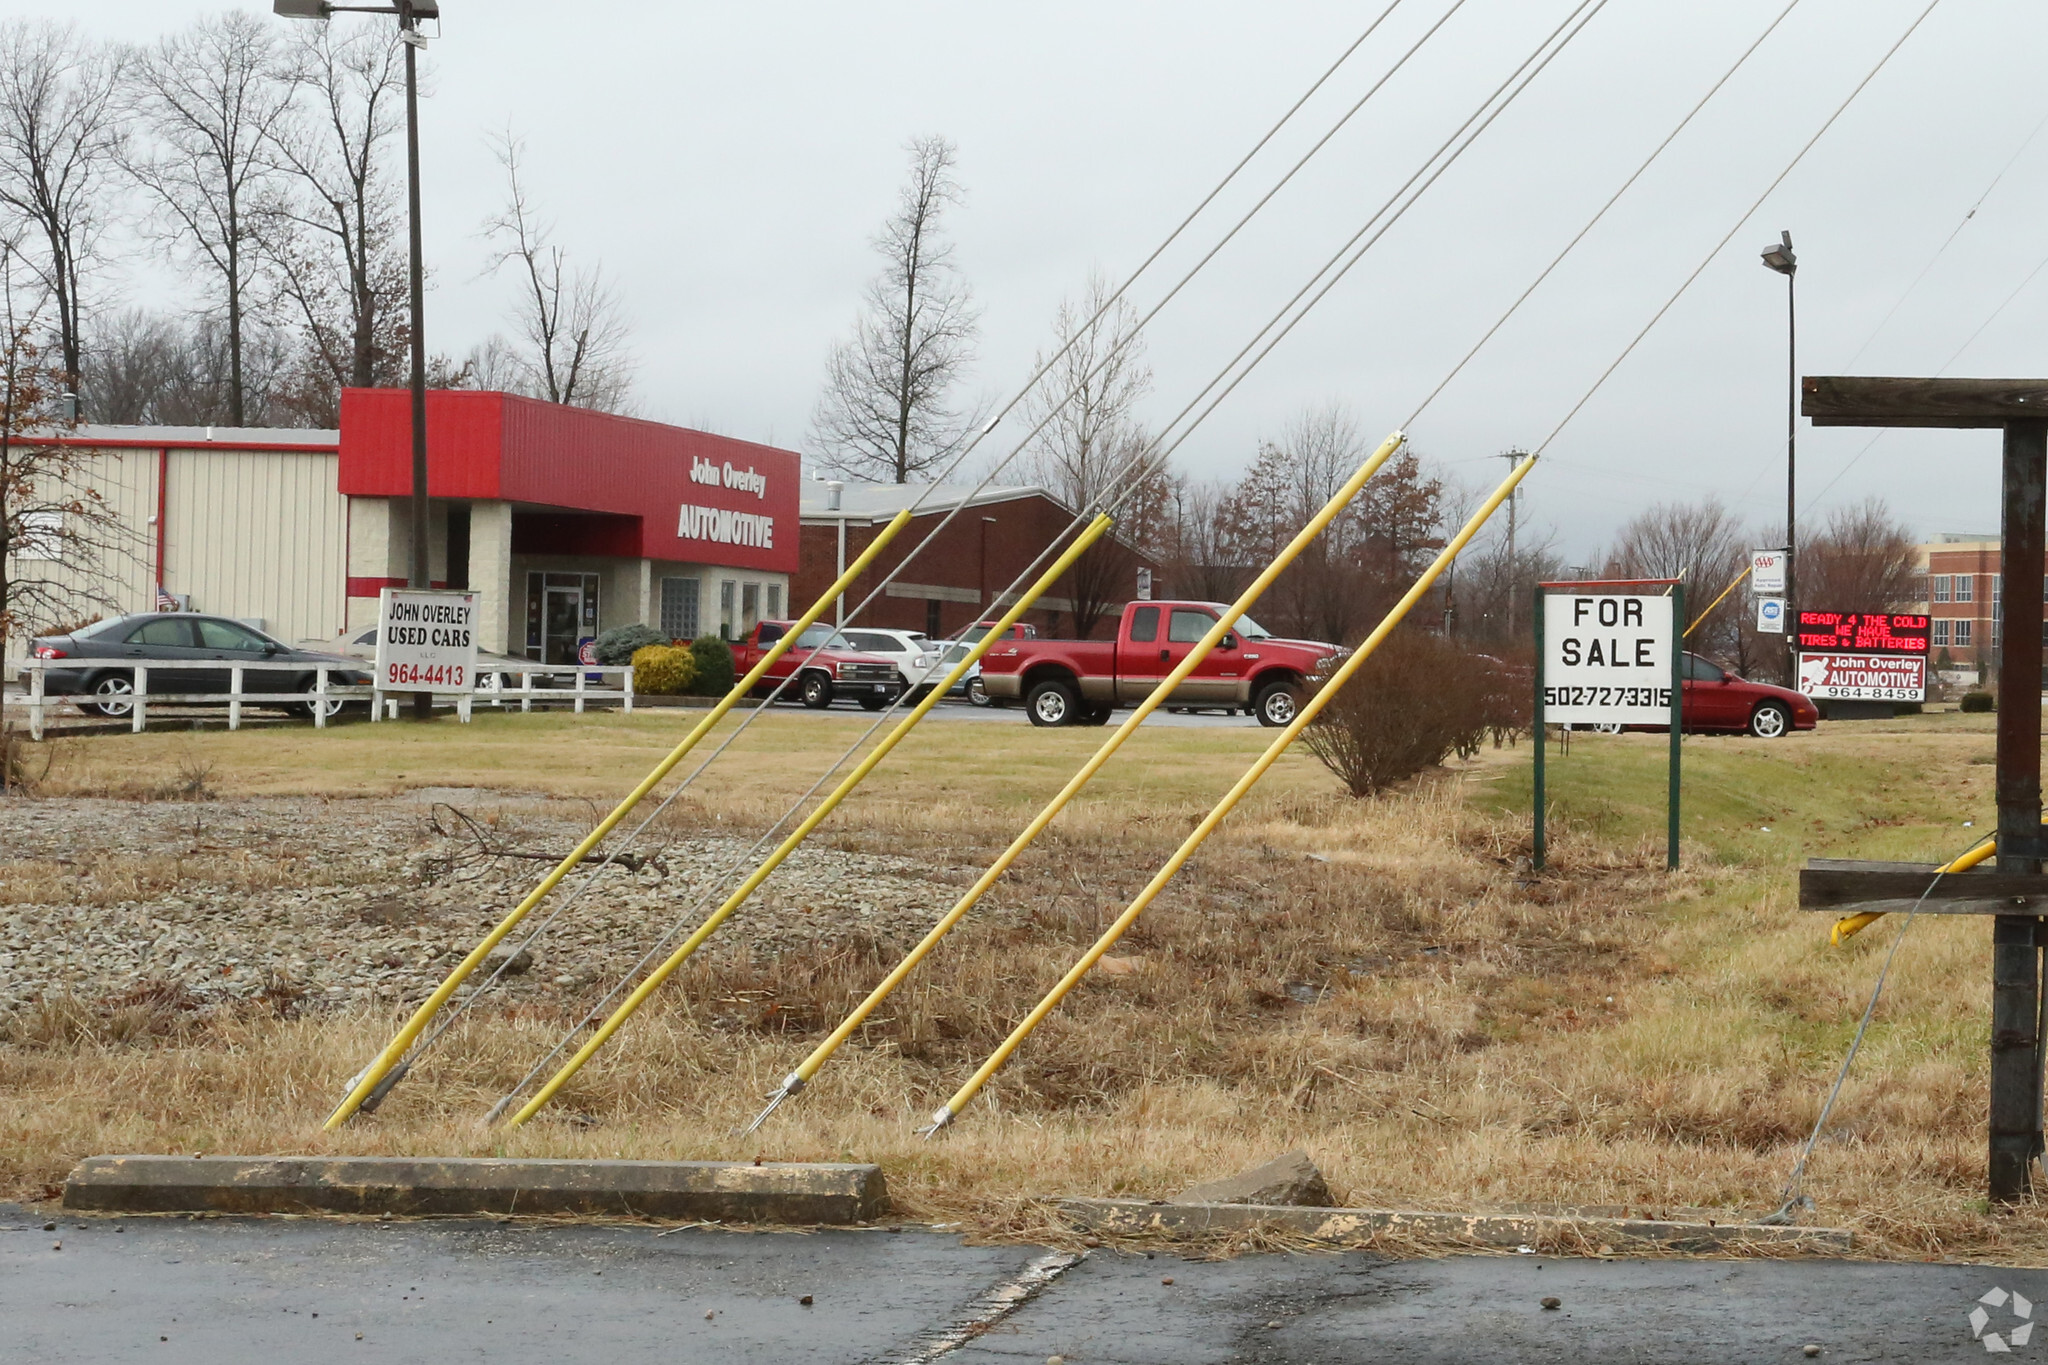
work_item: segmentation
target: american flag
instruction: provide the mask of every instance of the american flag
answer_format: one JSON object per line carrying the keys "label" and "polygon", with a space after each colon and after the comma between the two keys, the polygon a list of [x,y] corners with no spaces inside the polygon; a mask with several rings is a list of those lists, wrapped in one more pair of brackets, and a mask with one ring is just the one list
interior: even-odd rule
{"label": "american flag", "polygon": [[160,612],[175,612],[181,609],[178,598],[165,590],[160,583],[156,588],[155,609]]}

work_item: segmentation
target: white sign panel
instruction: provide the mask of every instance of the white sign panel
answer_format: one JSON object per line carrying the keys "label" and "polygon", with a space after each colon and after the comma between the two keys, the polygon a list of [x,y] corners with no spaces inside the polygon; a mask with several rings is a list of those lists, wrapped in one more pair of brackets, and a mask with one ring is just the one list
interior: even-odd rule
{"label": "white sign panel", "polygon": [[1773,597],[1761,597],[1756,600],[1756,630],[1761,633],[1783,634],[1785,630],[1785,604],[1783,598]]}
{"label": "white sign panel", "polygon": [[1546,722],[1562,724],[1668,725],[1671,717],[1674,628],[1673,599],[1662,595],[1572,595],[1556,593],[1544,597],[1544,638],[1541,676]]}
{"label": "white sign panel", "polygon": [[381,591],[375,661],[376,688],[399,691],[466,692],[474,689],[477,649],[478,594],[465,591],[386,588]]}
{"label": "white sign panel", "polygon": [[1761,595],[1782,595],[1786,589],[1786,567],[1788,556],[1785,550],[1756,550],[1751,553],[1751,585],[1753,593]]}
{"label": "white sign panel", "polygon": [[1812,698],[1840,700],[1925,701],[1927,660],[1918,656],[1801,653],[1800,658],[1798,689]]}

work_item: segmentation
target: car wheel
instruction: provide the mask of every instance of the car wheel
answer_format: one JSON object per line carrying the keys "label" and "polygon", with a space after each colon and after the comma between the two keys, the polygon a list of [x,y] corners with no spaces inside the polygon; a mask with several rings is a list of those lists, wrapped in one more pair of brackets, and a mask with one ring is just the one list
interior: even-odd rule
{"label": "car wheel", "polygon": [[994,703],[987,691],[982,676],[978,674],[969,678],[966,684],[966,697],[970,704],[979,707],[989,707]]}
{"label": "car wheel", "polygon": [[858,703],[863,710],[871,712],[881,711],[889,702],[889,698],[881,696],[870,695],[859,698]]}
{"label": "car wheel", "polygon": [[1623,733],[1623,726],[1618,723],[1599,723],[1591,727],[1595,733],[1617,735]]}
{"label": "car wheel", "polygon": [[1261,725],[1271,728],[1285,726],[1293,722],[1298,712],[1300,700],[1299,689],[1284,681],[1276,681],[1262,687],[1255,699],[1253,709]]}
{"label": "car wheel", "polygon": [[132,714],[134,689],[131,675],[123,674],[107,674],[95,681],[89,689],[93,696],[101,699],[89,704],[102,715],[111,718],[124,718]]}
{"label": "car wheel", "polygon": [[824,709],[829,707],[833,700],[833,686],[829,678],[820,673],[812,672],[804,675],[800,684],[799,695],[803,706],[812,709]]}
{"label": "car wheel", "polygon": [[1027,694],[1026,705],[1031,724],[1042,728],[1067,726],[1075,723],[1079,708],[1078,696],[1072,685],[1060,680],[1048,680],[1034,685]]}
{"label": "car wheel", "polygon": [[1774,702],[1767,702],[1757,707],[1750,718],[1748,729],[1753,736],[1767,739],[1784,737],[1792,729],[1789,714],[1783,706]]}

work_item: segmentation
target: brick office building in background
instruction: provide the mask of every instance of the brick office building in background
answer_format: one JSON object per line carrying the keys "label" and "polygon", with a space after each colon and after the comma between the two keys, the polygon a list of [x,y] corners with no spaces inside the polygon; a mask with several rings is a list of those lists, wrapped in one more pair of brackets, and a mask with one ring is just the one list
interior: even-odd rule
{"label": "brick office building in background", "polygon": [[[927,495],[918,513],[825,619],[843,620],[956,508],[959,513],[858,618],[859,625],[920,631],[933,638],[952,638],[977,621],[1000,614],[1001,605],[984,605],[1023,574],[1034,580],[1048,561],[1038,558],[1047,546],[1067,533],[1075,514],[1040,486],[992,486],[975,493],[969,486],[900,485],[808,480],[801,489],[801,556],[789,590],[793,614],[815,601],[901,510]],[[1140,569],[1150,573],[1155,597],[1167,592],[1158,564],[1132,550],[1119,546],[1117,572],[1105,593],[1106,611],[1091,633],[1096,639],[1113,636],[1122,606],[1139,592]],[[1072,574],[1068,574],[1022,618],[1046,635],[1075,633]]]}

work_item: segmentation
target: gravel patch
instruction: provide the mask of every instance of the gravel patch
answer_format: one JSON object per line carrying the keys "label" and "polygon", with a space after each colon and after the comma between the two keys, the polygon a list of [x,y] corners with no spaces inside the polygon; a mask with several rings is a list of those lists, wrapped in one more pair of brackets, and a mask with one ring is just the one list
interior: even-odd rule
{"label": "gravel patch", "polygon": [[[69,798],[0,801],[0,1013],[45,997],[113,998],[148,982],[176,982],[209,1004],[283,989],[310,1009],[421,998],[547,870],[551,862],[515,853],[563,854],[598,818],[589,803],[475,790],[450,790],[377,799],[264,798],[149,802]],[[530,963],[499,983],[508,1003],[570,995],[618,978],[664,930],[686,916],[694,926],[754,864],[746,855],[753,838],[649,831],[635,849],[649,860],[635,871],[609,870],[532,949]],[[833,848],[829,828],[800,849],[702,951],[711,959],[740,954],[763,958],[858,938],[909,943],[949,906],[978,868]],[[574,874],[514,935],[517,942],[578,884]],[[491,851],[451,812],[451,805],[476,821]]]}

